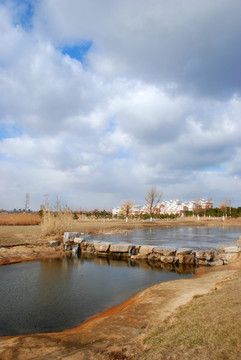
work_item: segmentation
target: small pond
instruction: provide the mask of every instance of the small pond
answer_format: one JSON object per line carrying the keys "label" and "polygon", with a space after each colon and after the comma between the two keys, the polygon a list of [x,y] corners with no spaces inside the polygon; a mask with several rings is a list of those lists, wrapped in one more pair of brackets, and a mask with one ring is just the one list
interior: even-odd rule
{"label": "small pond", "polygon": [[133,244],[144,245],[167,246],[178,248],[182,247],[194,249],[214,249],[218,247],[222,247],[224,245],[230,245],[235,244],[241,234],[241,227],[169,227],[166,228],[138,229],[139,230],[128,231],[123,234],[112,234],[86,237],[86,239],[95,240],[115,242],[123,242]]}
{"label": "small pond", "polygon": [[62,259],[53,259],[42,261],[16,264],[0,267],[0,336],[61,331],[68,328],[73,328],[88,318],[108,308],[119,304],[126,300],[140,291],[154,284],[193,276],[195,270],[189,267],[179,268],[170,268],[153,267],[146,263],[134,265],[130,260],[112,260],[105,258],[93,258],[89,259],[69,256]]}

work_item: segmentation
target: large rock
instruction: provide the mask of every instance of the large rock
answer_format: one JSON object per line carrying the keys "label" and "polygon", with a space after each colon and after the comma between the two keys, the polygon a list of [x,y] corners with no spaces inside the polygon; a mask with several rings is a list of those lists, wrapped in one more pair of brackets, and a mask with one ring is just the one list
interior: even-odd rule
{"label": "large rock", "polygon": [[79,233],[77,232],[65,232],[64,235],[63,241],[65,244],[69,242],[74,242],[74,239],[79,237]]}
{"label": "large rock", "polygon": [[176,250],[175,248],[165,247],[156,247],[153,249],[153,253],[155,253],[159,254],[163,256],[175,256],[176,254]]}
{"label": "large rock", "polygon": [[162,255],[158,253],[150,253],[152,254],[148,255],[147,259],[150,261],[161,261],[161,259]]}
{"label": "large rock", "polygon": [[94,242],[90,242],[85,241],[81,242],[80,247],[80,251],[84,253],[94,253],[95,251],[95,247]]}
{"label": "large rock", "polygon": [[196,250],[194,251],[196,259],[199,260],[204,260],[211,261],[213,259],[214,255],[214,254],[213,250],[209,251],[201,250]]}
{"label": "large rock", "polygon": [[82,237],[75,237],[73,242],[76,244],[80,244],[84,241],[86,240]]}
{"label": "large rock", "polygon": [[96,243],[94,244],[95,250],[95,251],[97,254],[100,253],[107,253],[111,245],[111,243],[103,242],[99,242],[101,243]]}
{"label": "large rock", "polygon": [[175,258],[172,256],[161,256],[161,257],[160,259],[162,263],[167,264],[171,264],[174,262]]}
{"label": "large rock", "polygon": [[152,253],[154,248],[154,246],[151,246],[141,245],[139,250],[139,254],[142,255],[148,255]]}
{"label": "large rock", "polygon": [[118,244],[112,243],[109,250],[110,253],[129,253],[129,251],[131,247],[132,246],[128,244],[124,244],[120,243]]}
{"label": "large rock", "polygon": [[224,250],[227,262],[228,263],[230,263],[237,259],[240,255],[241,251],[241,248],[237,246],[228,246],[230,247],[225,247]]}
{"label": "large rock", "polygon": [[194,265],[195,263],[195,256],[196,255],[192,254],[183,255],[180,254],[176,256],[176,262],[178,262],[180,264],[189,264]]}
{"label": "large rock", "polygon": [[191,249],[183,248],[178,248],[180,249],[177,249],[176,253],[177,257],[179,255],[187,255],[191,254],[193,250]]}

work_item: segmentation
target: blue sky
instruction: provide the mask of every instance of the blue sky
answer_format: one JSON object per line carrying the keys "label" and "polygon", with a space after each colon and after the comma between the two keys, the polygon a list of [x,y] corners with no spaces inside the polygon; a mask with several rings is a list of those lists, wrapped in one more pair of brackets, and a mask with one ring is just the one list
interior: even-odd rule
{"label": "blue sky", "polygon": [[115,0],[88,0],[41,0],[29,1],[1,0],[0,5],[0,158],[1,165],[0,196],[0,208],[23,208],[26,193],[30,193],[30,206],[37,210],[47,194],[53,203],[57,196],[63,202],[74,208],[109,208],[130,199],[139,204],[143,204],[147,189],[155,184],[163,194],[164,199],[192,200],[198,197],[212,197],[216,205],[229,198],[234,206],[240,206],[241,168],[241,97],[241,33],[239,16],[241,8],[240,1],[219,0],[198,2],[189,0],[167,2],[163,0]]}

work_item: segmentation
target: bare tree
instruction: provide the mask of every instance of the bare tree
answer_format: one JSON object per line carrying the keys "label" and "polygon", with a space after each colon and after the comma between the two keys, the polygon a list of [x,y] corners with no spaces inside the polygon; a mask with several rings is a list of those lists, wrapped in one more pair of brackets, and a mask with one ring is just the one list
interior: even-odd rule
{"label": "bare tree", "polygon": [[225,215],[227,216],[227,202],[225,201],[221,203],[220,206],[221,211],[222,209],[223,215],[223,220]]}
{"label": "bare tree", "polygon": [[151,217],[150,219],[152,222],[152,216],[156,208],[158,203],[160,202],[162,197],[162,193],[158,191],[157,187],[155,186],[151,186],[148,190],[146,195],[145,198],[146,204]]}
{"label": "bare tree", "polygon": [[126,217],[126,221],[128,221],[128,217],[132,212],[134,204],[132,200],[128,200],[123,203],[122,203],[120,211],[121,215],[122,214]]}

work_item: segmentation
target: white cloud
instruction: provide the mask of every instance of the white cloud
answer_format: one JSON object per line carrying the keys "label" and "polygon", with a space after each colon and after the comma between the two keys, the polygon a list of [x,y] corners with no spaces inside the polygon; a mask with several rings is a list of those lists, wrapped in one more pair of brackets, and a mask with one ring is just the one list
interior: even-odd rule
{"label": "white cloud", "polygon": [[[139,203],[143,203],[146,190],[152,184],[159,186],[166,198],[180,198],[187,199],[199,196],[213,196],[215,201],[220,202],[226,197],[234,198],[240,184],[241,175],[239,161],[241,150],[241,108],[239,67],[235,65],[240,59],[240,29],[237,25],[237,18],[240,8],[239,2],[215,1],[211,4],[206,0],[199,4],[192,0],[167,2],[154,0],[148,1],[82,1],[42,0],[37,3],[32,21],[33,28],[25,30],[20,24],[14,25],[12,10],[16,19],[18,11],[10,1],[0,7],[0,141],[1,191],[2,207],[21,207],[26,192],[32,194],[32,207],[38,208],[46,192],[53,198],[57,196],[74,207],[109,207],[129,198]],[[61,53],[61,46],[80,44],[85,40],[90,40],[93,44],[83,63]]]}

